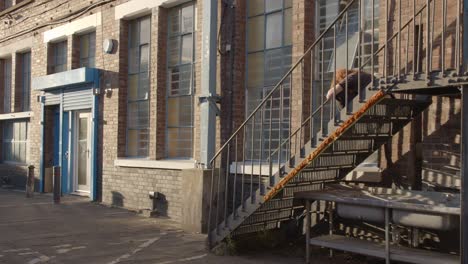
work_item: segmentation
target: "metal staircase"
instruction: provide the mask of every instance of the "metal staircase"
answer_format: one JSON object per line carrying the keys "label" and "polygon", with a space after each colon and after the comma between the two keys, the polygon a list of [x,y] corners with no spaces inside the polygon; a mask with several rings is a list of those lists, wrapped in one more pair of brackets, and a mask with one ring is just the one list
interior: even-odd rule
{"label": "metal staircase", "polygon": [[[218,151],[211,162],[212,171],[210,209],[208,224],[210,247],[229,236],[277,228],[283,221],[290,220],[303,213],[303,206],[294,202],[294,192],[320,190],[326,183],[338,182],[431,104],[427,99],[399,99],[390,95],[395,92],[419,89],[436,89],[458,86],[467,82],[468,78],[461,74],[461,32],[460,19],[456,18],[456,26],[448,25],[446,14],[455,1],[440,0],[414,1],[409,8],[411,15],[403,22],[401,1],[386,1],[386,11],[391,3],[400,2],[390,25],[386,25],[385,38],[367,52],[362,45],[367,37],[375,40],[377,32],[373,7],[371,13],[371,25],[362,25],[364,0],[350,0],[330,25],[325,28],[305,53],[264,98],[243,123]],[[366,88],[360,90],[355,98],[347,98],[348,103],[341,110],[337,110],[335,96],[329,100],[325,99],[329,85],[336,77],[330,77],[339,67],[339,59],[345,57],[345,65],[353,65],[359,76],[365,72],[372,74],[372,81]],[[434,40],[439,36],[443,39],[450,35],[455,39],[451,61],[446,59],[447,42]],[[358,21],[358,37],[350,37],[351,24]],[[436,12],[444,14],[440,25],[431,21]],[[356,43],[356,56],[349,59],[350,47]],[[332,49],[332,56],[326,58],[326,49]],[[435,48],[439,50],[438,60],[434,59]],[[457,12],[461,10],[461,1],[457,0]],[[325,41],[327,37],[332,37],[333,45]],[[389,12],[385,12],[385,21],[389,21]],[[426,31],[417,30],[423,26]],[[348,83],[345,88],[347,95]]]}

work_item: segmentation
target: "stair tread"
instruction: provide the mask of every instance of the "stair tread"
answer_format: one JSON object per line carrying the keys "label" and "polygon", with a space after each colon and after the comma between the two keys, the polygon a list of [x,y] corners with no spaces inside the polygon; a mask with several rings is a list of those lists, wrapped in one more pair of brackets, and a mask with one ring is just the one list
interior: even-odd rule
{"label": "stair tread", "polygon": [[[337,235],[325,235],[310,239],[309,244],[333,249],[346,251],[369,256],[381,258],[385,258],[385,244],[354,238]],[[390,260],[401,261],[411,263],[415,263],[436,264],[443,263],[452,264],[459,263],[459,256],[425,250],[405,247],[390,245]]]}

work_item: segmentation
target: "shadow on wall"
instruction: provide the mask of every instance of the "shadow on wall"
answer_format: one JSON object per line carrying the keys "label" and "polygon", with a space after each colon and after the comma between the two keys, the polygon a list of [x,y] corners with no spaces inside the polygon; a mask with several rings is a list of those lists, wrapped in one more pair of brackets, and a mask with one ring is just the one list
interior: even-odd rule
{"label": "shadow on wall", "polygon": [[[445,97],[432,97],[433,103],[422,115],[422,153],[423,157],[422,172],[422,176],[425,181],[430,181],[437,182],[439,185],[449,187],[457,187],[456,179],[458,178],[457,173],[460,169],[460,120],[461,116],[460,109],[460,98],[457,96]],[[394,146],[392,156],[394,162],[394,166],[390,168],[386,168],[384,172],[384,179],[390,184],[389,180],[393,177],[399,177],[407,180],[411,180],[415,172],[413,166],[409,166],[414,162],[415,151],[414,140],[414,135],[411,131],[411,123],[406,128],[393,137],[393,142]]]}
{"label": "shadow on wall", "polygon": [[125,198],[120,192],[112,191],[112,206],[120,207],[124,207],[124,202]]}
{"label": "shadow on wall", "polygon": [[[0,186],[4,185],[14,187],[12,188],[18,189],[25,190],[26,183],[28,170],[27,167],[10,165],[6,164],[0,164]],[[35,192],[39,191],[39,180],[36,176],[35,181]]]}
{"label": "shadow on wall", "polygon": [[153,207],[152,209],[159,213],[157,215],[167,217],[168,215],[168,202],[165,195],[161,193],[159,193],[157,198],[155,199],[153,199]]}

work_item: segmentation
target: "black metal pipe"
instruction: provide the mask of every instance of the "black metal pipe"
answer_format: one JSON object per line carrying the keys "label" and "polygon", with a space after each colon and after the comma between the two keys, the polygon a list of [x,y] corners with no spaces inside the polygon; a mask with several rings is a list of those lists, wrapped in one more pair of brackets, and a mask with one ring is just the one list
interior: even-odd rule
{"label": "black metal pipe", "polygon": [[61,167],[59,166],[54,166],[53,169],[53,191],[54,189],[53,196],[53,200],[55,204],[59,204],[60,203],[61,193]]}

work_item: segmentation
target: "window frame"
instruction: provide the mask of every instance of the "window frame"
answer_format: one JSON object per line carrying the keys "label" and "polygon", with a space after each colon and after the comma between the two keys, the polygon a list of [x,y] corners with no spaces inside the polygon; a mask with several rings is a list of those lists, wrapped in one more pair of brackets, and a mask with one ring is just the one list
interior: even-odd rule
{"label": "window frame", "polygon": [[[32,53],[31,51],[27,51],[19,54],[20,60],[21,62],[19,74],[21,78],[21,95],[22,93],[21,102],[21,111],[25,112],[27,111],[31,111],[31,79],[32,63],[31,65],[32,59]],[[27,59],[27,67],[25,66],[26,57]],[[27,82],[24,81],[27,80]]]}
{"label": "window frame", "polygon": [[12,94],[13,90],[12,83],[13,78],[12,59],[10,56],[9,58],[1,59],[2,66],[3,72],[2,74],[3,78],[2,77],[3,94],[4,98],[3,99],[3,113],[11,113],[12,111]]}
{"label": "window frame", "polygon": [[[88,32],[78,35],[79,46],[78,65],[79,68],[85,67],[90,68],[95,68],[96,58],[96,31],[90,31],[92,32]],[[84,50],[83,46],[85,43],[85,37],[87,42],[88,48],[88,54],[83,54],[82,51]]]}
{"label": "window frame", "polygon": [[[151,40],[152,18],[150,14],[145,16],[139,17],[128,21],[128,35],[127,60],[128,66],[127,73],[127,96],[126,101],[127,105],[126,140],[126,144],[125,153],[127,157],[134,158],[149,158],[150,138],[150,105],[151,83]],[[140,75],[145,72],[141,72],[141,55],[142,47],[146,47],[148,48],[147,63],[148,63],[146,72],[147,76],[147,80],[148,90],[144,99],[138,98],[131,100],[128,92],[130,87],[130,81],[129,83],[130,76],[138,75],[136,91],[138,93],[141,88],[140,83]],[[136,125],[135,127],[130,127],[129,122],[131,118],[131,110],[130,105],[133,104],[138,104],[147,102],[147,113],[148,113],[146,121],[147,125],[145,127]],[[136,140],[136,155],[130,155],[129,148],[129,138],[131,130],[135,130],[140,132],[146,130],[147,132],[147,142],[145,155],[140,155],[139,151],[141,142],[138,133]],[[137,23],[138,32],[136,36],[138,51],[138,71],[134,73],[131,72],[131,51],[133,43],[132,40],[132,23]],[[141,33],[141,22],[148,19],[149,21],[148,43],[140,43]]]}
{"label": "window frame", "polygon": [[[68,40],[63,40],[58,41],[50,43],[49,44],[49,49],[48,70],[48,74],[53,74],[67,71],[68,67]],[[64,51],[63,57],[63,61],[59,61],[59,53],[61,52]],[[56,70],[59,66],[61,70]]]}
{"label": "window frame", "polygon": [[[171,40],[178,39],[178,56],[179,54],[178,62],[172,65],[170,62],[170,51],[169,47],[166,52],[166,94],[165,98],[166,104],[165,140],[165,157],[171,159],[192,160],[194,157],[194,127],[195,85],[195,77],[194,79],[196,60],[196,53],[197,9],[197,5],[195,1],[192,1],[173,7],[169,9],[167,19],[167,29],[168,31],[166,35],[167,46],[170,47]],[[189,98],[191,102],[190,106],[191,110],[190,125],[186,126],[179,125],[169,126],[169,102],[171,98],[185,98]],[[170,155],[171,150],[170,141],[170,129],[175,129],[179,130],[184,129],[190,129],[191,131],[190,142],[190,155],[188,156],[177,155],[173,156]],[[180,69],[186,67],[190,67],[190,86],[187,93],[171,95],[171,78],[169,78],[172,72],[171,70],[176,68]],[[171,34],[171,13],[176,11],[179,12],[179,24],[182,28],[182,9],[192,6],[193,17],[192,18],[192,31],[182,32],[180,31],[176,34]],[[183,38],[190,35],[192,38],[192,48],[191,52],[192,58],[191,62],[184,62],[182,58],[183,56]],[[174,147],[176,153],[181,150],[177,146]],[[177,134],[177,143],[181,137]],[[179,71],[180,76],[184,71]],[[180,108],[179,102],[177,106],[179,110]]]}
{"label": "window frame", "polygon": [[[2,163],[17,164],[27,164],[29,151],[28,147],[29,137],[28,139],[29,125],[29,120],[16,120],[14,121],[4,121],[2,124],[2,130],[3,134],[2,139]],[[6,157],[14,157],[14,152],[17,147],[21,151],[21,145],[25,145],[24,148],[23,157],[20,157],[20,159],[8,158]],[[16,132],[16,129],[22,129],[22,127],[16,127],[18,126],[24,126],[25,131],[23,131],[24,139],[15,139],[16,135],[21,135],[21,131]],[[6,132],[7,129],[11,129],[11,138],[6,138],[7,133]],[[12,152],[7,153],[8,149]],[[10,148],[6,147],[10,144]]]}

